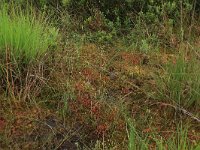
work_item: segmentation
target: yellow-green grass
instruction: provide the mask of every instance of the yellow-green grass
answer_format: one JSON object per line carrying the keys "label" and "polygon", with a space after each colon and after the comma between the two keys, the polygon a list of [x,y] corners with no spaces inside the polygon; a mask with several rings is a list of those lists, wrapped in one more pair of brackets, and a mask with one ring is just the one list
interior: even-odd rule
{"label": "yellow-green grass", "polygon": [[0,16],[0,49],[1,57],[5,58],[5,53],[10,54],[12,59],[15,60],[30,61],[36,59],[36,57],[43,54],[47,51],[49,46],[54,43],[57,35],[57,31],[53,28],[47,25],[47,23],[48,23],[44,17],[44,15],[37,15],[35,14],[33,9],[27,10],[21,10],[23,9],[17,7],[13,7],[9,5],[1,5]]}

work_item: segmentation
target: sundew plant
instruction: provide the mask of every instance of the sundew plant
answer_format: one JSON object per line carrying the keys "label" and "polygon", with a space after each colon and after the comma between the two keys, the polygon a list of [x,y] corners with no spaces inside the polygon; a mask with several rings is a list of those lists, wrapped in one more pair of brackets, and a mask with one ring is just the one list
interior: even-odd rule
{"label": "sundew plant", "polygon": [[37,16],[36,15],[32,9],[23,11],[21,8],[9,9],[9,5],[2,5],[0,11],[0,52],[4,59],[5,54],[9,52],[9,56],[10,55],[12,60],[20,60],[27,63],[28,62],[35,60],[37,56],[44,54],[47,51],[48,47],[55,43],[56,38],[58,34],[58,31],[54,28],[53,28],[48,25],[47,26],[47,21],[45,20],[43,15]]}

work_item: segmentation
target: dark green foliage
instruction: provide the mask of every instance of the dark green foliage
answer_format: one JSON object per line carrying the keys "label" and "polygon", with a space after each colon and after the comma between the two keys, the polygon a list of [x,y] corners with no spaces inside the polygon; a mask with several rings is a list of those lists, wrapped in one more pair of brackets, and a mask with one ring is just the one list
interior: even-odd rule
{"label": "dark green foliage", "polygon": [[[40,10],[44,11],[51,15],[50,19],[55,21],[59,27],[64,28],[67,30],[74,31],[79,33],[83,33],[86,35],[86,39],[93,42],[94,41],[102,43],[109,43],[117,37],[128,34],[131,40],[130,42],[134,43],[135,47],[139,47],[136,45],[142,45],[140,41],[145,40],[148,46],[149,41],[152,41],[152,37],[155,44],[152,45],[158,45],[158,39],[162,39],[161,43],[166,46],[172,41],[172,45],[176,45],[178,41],[190,38],[191,36],[192,29],[187,27],[192,25],[196,21],[199,15],[200,9],[200,2],[197,0],[150,0],[37,0],[39,1],[31,0],[20,0],[13,2],[23,5],[30,3]],[[174,40],[174,35],[176,35],[177,40]],[[14,1],[10,0],[4,0],[8,2]],[[70,16],[70,21],[68,20],[68,16]]]}
{"label": "dark green foliage", "polygon": [[[119,26],[126,27],[135,23],[135,19],[138,15],[139,12],[145,14],[146,21],[150,23],[157,21],[161,21],[164,17],[178,21],[179,21],[180,12],[181,6],[186,13],[191,13],[194,4],[195,6],[196,13],[198,13],[200,5],[198,1],[192,0],[184,0],[180,1],[172,0],[162,0],[164,1],[156,0],[114,0],[110,1],[106,0],[50,0],[52,1],[44,0],[40,0],[36,1],[32,0],[27,1],[30,2],[39,8],[47,8],[45,7],[53,8],[51,7],[63,8],[68,11],[71,15],[75,16],[84,21],[90,17],[95,15],[96,11],[98,11],[107,19],[115,24],[115,26]],[[21,0],[17,2],[25,3],[27,0]],[[6,0],[9,1],[11,0]]]}
{"label": "dark green foliage", "polygon": [[[139,12],[142,12],[148,15],[149,20],[153,19],[155,17],[163,17],[161,16],[166,15],[170,18],[174,18],[178,15],[180,11],[181,1],[171,0],[166,0],[162,1],[158,0],[114,0],[110,1],[106,0],[61,0],[59,3],[57,0],[57,4],[61,4],[63,7],[67,7],[70,12],[75,15],[78,15],[84,18],[94,15],[94,10],[98,10],[104,14],[105,18],[113,22],[119,22],[123,25],[126,24],[127,20],[138,15]],[[190,11],[192,8],[192,4],[196,2],[192,0],[183,0],[182,3],[184,9]]]}

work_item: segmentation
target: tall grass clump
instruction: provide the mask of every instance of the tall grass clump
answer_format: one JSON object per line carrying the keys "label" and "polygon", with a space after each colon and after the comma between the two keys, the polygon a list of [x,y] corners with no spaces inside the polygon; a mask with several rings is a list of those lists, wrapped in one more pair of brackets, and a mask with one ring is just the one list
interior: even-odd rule
{"label": "tall grass clump", "polygon": [[1,87],[2,85],[3,89],[12,94],[12,96],[19,95],[24,90],[24,95],[28,94],[27,89],[34,87],[34,84],[29,84],[33,82],[35,83],[39,82],[33,74],[42,75],[44,70],[40,71],[36,70],[37,66],[39,63],[41,68],[40,58],[49,50],[56,45],[56,42],[58,34],[58,30],[49,24],[44,14],[38,13],[31,7],[27,5],[27,6],[23,8],[17,5],[5,3],[0,3],[0,78],[2,82]]}
{"label": "tall grass clump", "polygon": [[171,139],[170,139],[166,142],[168,146],[169,150],[170,149],[184,150],[193,149],[190,144],[188,137],[188,130],[183,128],[184,127],[177,127],[177,131],[176,134],[172,135]]}
{"label": "tall grass clump", "polygon": [[160,87],[159,91],[162,96],[162,100],[164,96],[166,100],[167,99],[168,99],[181,106],[189,107],[192,106],[199,106],[200,102],[199,100],[200,94],[200,75],[199,77],[200,71],[199,60],[195,58],[197,57],[193,55],[191,55],[189,59],[186,55],[181,52],[177,58],[175,59],[177,60],[169,61],[165,66],[165,74],[160,76],[158,79],[158,86]]}
{"label": "tall grass clump", "polygon": [[138,150],[136,149],[147,150],[148,148],[149,141],[146,136],[143,140],[140,136],[136,130],[133,123],[129,118],[127,121],[127,123],[129,128],[128,133],[128,150]]}
{"label": "tall grass clump", "polygon": [[190,149],[193,150],[197,150],[199,147],[199,143],[195,141],[192,142],[196,142],[196,144],[192,144],[191,140],[189,139],[188,132],[188,127],[185,125],[184,127],[179,125],[178,125],[176,130],[175,132],[171,134],[171,136],[167,139],[159,135],[159,136],[155,133],[147,134],[142,138],[137,132],[132,122],[129,121],[128,123],[129,127],[128,145],[128,149],[131,150],[139,150],[137,149],[146,150],[151,149],[164,150],[168,149],[169,150],[186,150]]}
{"label": "tall grass clump", "polygon": [[0,15],[0,54],[2,58],[6,58],[5,56],[9,54],[10,58],[12,61],[17,60],[17,62],[22,61],[23,63],[27,63],[36,59],[36,57],[41,55],[45,53],[50,45],[55,41],[57,35],[57,31],[53,28],[49,27],[45,18],[41,15],[39,16],[34,13],[33,9],[27,10],[21,10],[23,9],[16,7],[18,6],[11,6],[3,4],[2,6],[1,4]]}
{"label": "tall grass clump", "polygon": [[[176,131],[174,131],[168,139],[162,138],[163,137],[156,138],[156,137],[152,139],[156,142],[156,149],[161,150],[167,150],[165,149],[172,150],[190,150],[188,149],[193,150],[197,150],[199,147],[199,143],[198,143],[195,141],[192,142],[189,138],[188,131],[188,127],[185,125],[186,126],[178,125]],[[194,144],[195,143],[197,144]]]}

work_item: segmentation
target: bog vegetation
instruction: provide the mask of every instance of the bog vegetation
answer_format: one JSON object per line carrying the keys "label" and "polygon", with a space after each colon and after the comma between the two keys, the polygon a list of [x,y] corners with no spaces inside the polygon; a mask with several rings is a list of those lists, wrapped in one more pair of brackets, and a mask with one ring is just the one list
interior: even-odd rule
{"label": "bog vegetation", "polygon": [[21,0],[17,1],[3,0],[0,4],[0,149],[32,149],[85,150],[89,149],[100,150],[142,150],[148,149],[171,150],[200,150],[200,145],[200,22],[200,2],[196,0],[161,0],[114,0],[110,1],[106,0]]}

